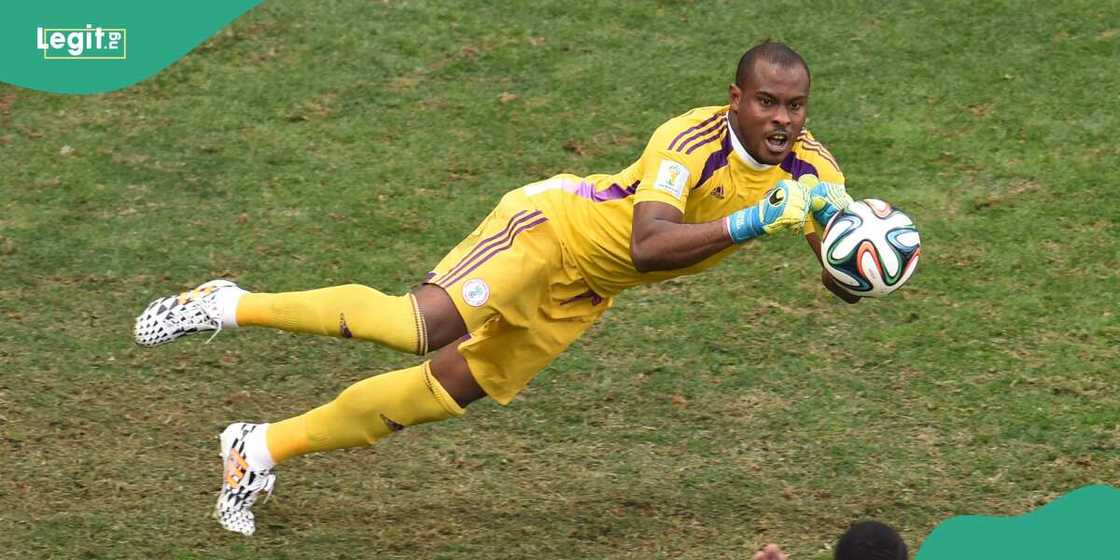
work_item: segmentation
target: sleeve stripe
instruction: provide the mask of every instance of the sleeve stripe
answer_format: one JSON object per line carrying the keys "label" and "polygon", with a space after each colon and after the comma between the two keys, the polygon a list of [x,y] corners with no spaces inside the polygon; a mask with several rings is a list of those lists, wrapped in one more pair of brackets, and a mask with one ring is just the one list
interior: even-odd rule
{"label": "sleeve stripe", "polygon": [[815,148],[815,151],[823,155],[833,158],[834,162],[835,160],[830,151],[822,144],[814,139],[804,136],[800,138],[802,142],[806,147]]}
{"label": "sleeve stripe", "polygon": [[683,137],[689,133],[700,129],[710,124],[710,123],[724,115],[725,111],[721,111],[708,119],[694,126],[683,131],[677,135],[669,145],[667,149],[672,151],[677,142]]}
{"label": "sleeve stripe", "polygon": [[[695,143],[684,152],[686,154],[690,154],[698,148],[713,141],[721,139],[726,131],[726,126],[723,126],[713,134],[701,139],[699,142]],[[678,152],[684,149],[686,143],[682,143],[678,148]],[[705,134],[709,134],[711,130],[703,132]]]}
{"label": "sleeve stripe", "polygon": [[823,152],[815,148],[807,146],[804,146],[805,150],[813,152],[819,155],[830,164],[838,171],[840,171],[840,167],[838,163],[832,155],[826,152]]}
{"label": "sleeve stripe", "polygon": [[813,152],[819,155],[828,162],[838,171],[840,171],[840,167],[834,156],[821,144],[817,142],[802,138],[802,146],[805,150]]}

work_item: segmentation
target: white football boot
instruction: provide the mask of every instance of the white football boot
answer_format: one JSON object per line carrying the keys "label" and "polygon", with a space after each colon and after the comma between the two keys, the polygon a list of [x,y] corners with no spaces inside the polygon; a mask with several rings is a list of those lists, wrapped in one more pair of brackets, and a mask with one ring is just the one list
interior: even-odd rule
{"label": "white football boot", "polygon": [[262,429],[262,424],[238,423],[230,424],[220,435],[221,451],[224,472],[222,485],[216,505],[215,516],[223,528],[250,537],[255,531],[255,519],[251,508],[262,493],[271,495],[277,476],[268,469],[256,468],[249,462],[245,448],[246,440],[255,430]]}
{"label": "white football boot", "polygon": [[186,335],[206,331],[214,331],[214,336],[223,328],[223,314],[231,312],[229,308],[231,299],[235,310],[236,298],[245,291],[232,282],[225,280],[213,280],[203,284],[192,290],[178,295],[156,299],[137,317],[134,327],[134,337],[137,344],[149,347],[167,343]]}

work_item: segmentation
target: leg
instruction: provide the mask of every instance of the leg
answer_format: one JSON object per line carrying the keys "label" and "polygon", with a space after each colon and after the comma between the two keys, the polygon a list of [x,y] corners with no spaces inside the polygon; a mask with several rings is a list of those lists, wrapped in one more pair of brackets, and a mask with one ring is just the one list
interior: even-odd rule
{"label": "leg", "polygon": [[441,348],[468,333],[465,323],[447,293],[437,286],[425,284],[402,296],[389,296],[366,286],[348,285],[301,292],[274,294],[245,294],[237,306],[237,323],[242,326],[268,326],[285,330],[373,341],[398,350],[424,355],[431,349]]}
{"label": "leg", "polygon": [[[392,297],[368,287],[353,285],[286,294],[246,294],[236,306],[236,321],[238,325],[270,326],[287,330],[371,340],[399,350],[425,354],[428,350],[441,348],[464,336],[469,330],[481,325],[495,313],[494,309],[455,301],[448,291],[455,291],[456,298],[465,283],[484,274],[487,265],[519,252],[513,240],[525,237],[524,233],[547,221],[540,211],[530,207],[523,195],[507,195],[476,229],[446,255],[433,269],[429,281],[404,296]],[[548,241],[536,241],[554,252],[559,250],[554,237]],[[516,258],[514,272],[523,272],[524,265]],[[520,292],[520,286],[515,286],[507,295]]]}
{"label": "leg", "polygon": [[424,355],[432,348],[439,348],[467,334],[465,323],[446,292],[434,285],[424,285],[401,296],[390,296],[370,287],[354,284],[297,292],[275,293],[248,293],[229,281],[219,280],[206,283],[191,291],[154,300],[137,319],[134,328],[135,340],[143,346],[157,346],[189,334],[246,326],[270,327],[290,331],[373,341],[396,350]]}
{"label": "leg", "polygon": [[427,336],[429,348],[442,349],[467,335],[467,328],[464,320],[455,305],[452,299],[443,288],[430,284],[425,284],[416,288],[411,292],[417,303]]}
{"label": "leg", "polygon": [[474,380],[465,362],[454,343],[439,351],[432,361],[417,366],[370,377],[347,388],[333,401],[299,416],[270,425],[267,431],[267,442],[273,464],[308,453],[368,445],[404,427],[440,420],[463,414],[462,407],[485,395]]}
{"label": "leg", "polygon": [[464,407],[486,395],[470,370],[468,363],[459,350],[459,342],[448,345],[435,354],[430,365],[431,373],[443,388],[449,393],[459,406]]}
{"label": "leg", "polygon": [[465,335],[469,329],[482,324],[494,312],[490,309],[474,310],[466,318],[445,290],[462,288],[454,285],[494,256],[507,251],[513,239],[523,232],[546,221],[539,210],[528,209],[523,196],[510,198],[508,194],[475,231],[449,252],[434,269],[431,278],[435,284],[425,284],[402,296],[390,296],[370,287],[354,284],[297,292],[275,293],[248,293],[231,282],[220,280],[208,282],[189,292],[154,300],[135,321],[134,338],[142,346],[156,346],[193,333],[245,326],[271,327],[283,330],[373,341],[396,350],[424,355],[431,349],[440,348]]}
{"label": "leg", "polygon": [[306,291],[281,293],[244,293],[236,304],[236,326],[256,326],[277,328],[288,331],[373,341],[395,350],[424,355],[431,346],[426,323],[439,329],[447,329],[443,322],[456,318],[442,314],[425,313],[416,295],[412,293],[396,296],[387,295],[373,288],[355,284]]}
{"label": "leg", "polygon": [[371,445],[389,435],[406,427],[462,415],[463,407],[484,395],[458,351],[458,344],[451,344],[439,351],[433,360],[418,366],[371,377],[350,386],[331,402],[300,415],[272,424],[235,423],[226,428],[221,437],[222,452],[225,474],[217,506],[217,518],[226,529],[248,535],[255,531],[255,523],[251,507],[261,493],[270,492],[275,479],[271,471],[275,464],[293,457],[314,452]]}
{"label": "leg", "polygon": [[[234,459],[226,461],[226,479],[219,502],[219,519],[226,528],[247,533],[252,532],[251,498],[269,487],[270,470],[275,463],[306,453],[369,445],[400,429],[463,414],[463,407],[489,393],[483,387],[499,388],[505,402],[589,323],[577,320],[578,328],[564,327],[536,341],[531,335],[541,302],[550,292],[549,263],[561,261],[560,244],[538,211],[526,209],[523,200],[507,196],[491,216],[437,266],[428,283],[409,294],[421,332],[433,346],[443,346],[430,363],[369,378],[347,388],[334,401],[298,416],[271,425],[233,424],[223,435],[223,454]],[[323,326],[338,313],[348,318],[348,310],[333,309],[319,321]],[[489,371],[488,385],[477,374],[476,365]],[[583,314],[568,308],[560,315],[575,316]],[[382,310],[372,308],[367,312],[375,318]],[[469,356],[463,349],[474,348]],[[464,338],[470,328],[471,338]]]}

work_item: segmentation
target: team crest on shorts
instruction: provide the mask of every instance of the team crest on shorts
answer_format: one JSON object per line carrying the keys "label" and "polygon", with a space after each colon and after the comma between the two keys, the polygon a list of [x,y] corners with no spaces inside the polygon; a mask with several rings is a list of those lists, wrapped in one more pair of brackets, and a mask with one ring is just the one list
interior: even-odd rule
{"label": "team crest on shorts", "polygon": [[479,307],[486,303],[490,294],[489,288],[485,281],[479,278],[475,278],[468,281],[463,285],[462,294],[464,301],[468,304],[475,307]]}

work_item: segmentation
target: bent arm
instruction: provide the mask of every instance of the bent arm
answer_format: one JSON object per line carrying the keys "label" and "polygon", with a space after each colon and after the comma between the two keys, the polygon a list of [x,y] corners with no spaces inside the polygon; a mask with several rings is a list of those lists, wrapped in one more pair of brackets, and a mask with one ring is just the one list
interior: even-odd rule
{"label": "bent arm", "polygon": [[672,205],[660,202],[646,201],[635,204],[630,250],[632,261],[636,269],[641,272],[678,269],[693,265],[733,245],[724,220],[695,224],[682,223],[683,213]]}
{"label": "bent arm", "polygon": [[816,232],[811,232],[806,235],[806,239],[821,265],[821,280],[823,285],[832,293],[840,299],[849,304],[858,303],[861,298],[842,289],[833,277],[823,265],[822,245],[819,237]]}

